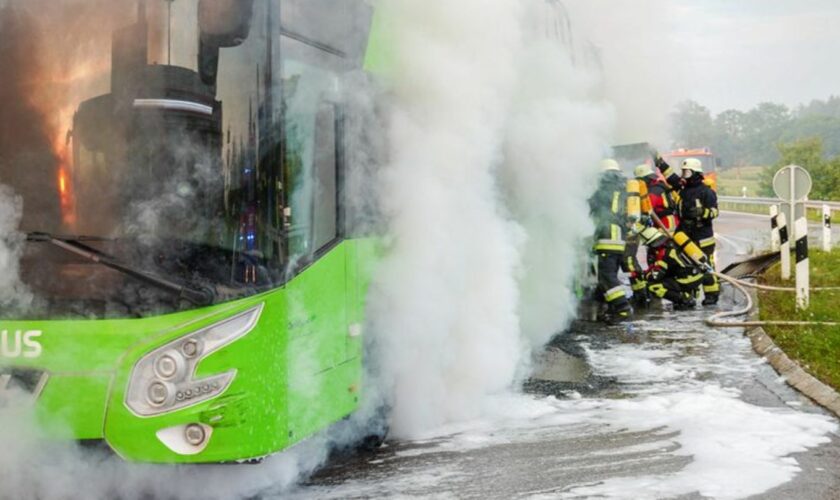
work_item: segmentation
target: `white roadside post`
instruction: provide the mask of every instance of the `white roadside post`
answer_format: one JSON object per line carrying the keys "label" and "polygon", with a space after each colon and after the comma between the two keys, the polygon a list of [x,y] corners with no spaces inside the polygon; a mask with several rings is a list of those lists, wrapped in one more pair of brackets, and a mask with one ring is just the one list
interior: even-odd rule
{"label": "white roadside post", "polygon": [[[804,229],[802,235],[807,257],[807,227],[806,212],[804,203],[812,187],[812,180],[810,175],[804,168],[794,165],[789,165],[779,170],[775,175],[773,181],[773,188],[776,194],[785,204],[785,208],[790,209],[786,215],[782,209],[779,215],[779,223],[781,246],[782,279],[790,280],[790,247],[789,236],[793,237],[799,247],[799,235],[800,218]],[[787,228],[788,220],[794,230],[792,235]]]}
{"label": "white roadside post", "polygon": [[784,280],[789,280],[791,276],[790,247],[787,224],[785,213],[781,212],[778,216],[778,228],[780,239],[781,274],[781,278]]}
{"label": "white roadside post", "polygon": [[827,205],[823,205],[823,237],[822,241],[823,245],[823,251],[828,252],[832,251],[831,224],[831,208]]}
{"label": "white roadside post", "polygon": [[778,219],[779,213],[779,209],[778,205],[771,205],[770,208],[771,232],[771,251],[775,253],[775,252],[779,252],[780,247],[779,228]]}
{"label": "white roadside post", "polygon": [[808,247],[808,226],[806,217],[798,218],[795,225],[796,243],[796,298],[797,308],[801,310],[809,309],[809,270]]}

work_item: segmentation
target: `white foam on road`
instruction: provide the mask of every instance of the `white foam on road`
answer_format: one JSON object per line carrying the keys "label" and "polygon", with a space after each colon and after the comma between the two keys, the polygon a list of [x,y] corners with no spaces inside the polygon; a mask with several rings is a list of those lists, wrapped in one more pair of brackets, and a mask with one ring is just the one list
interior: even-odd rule
{"label": "white foam on road", "polygon": [[[596,485],[582,486],[565,493],[570,497],[637,498],[661,498],[697,492],[713,498],[741,498],[763,492],[791,480],[800,469],[791,454],[829,442],[828,434],[837,432],[837,420],[820,414],[799,412],[788,407],[766,408],[745,402],[739,389],[722,385],[727,381],[748,380],[764,362],[752,353],[748,340],[739,333],[707,329],[697,325],[695,333],[680,334],[681,340],[675,343],[670,335],[655,336],[652,342],[619,344],[606,349],[587,349],[595,371],[630,385],[627,391],[639,394],[637,398],[601,401],[593,418],[608,425],[636,430],[652,429],[661,426],[678,432],[679,454],[692,458],[689,465],[673,475],[653,475],[630,478],[614,478]],[[683,317],[683,325],[693,320]],[[659,321],[668,322],[666,316]]]}
{"label": "white foam on road", "polygon": [[796,460],[789,455],[829,442],[828,434],[838,430],[833,419],[820,415],[800,413],[783,408],[761,408],[740,400],[738,391],[711,385],[692,392],[674,393],[634,400],[605,401],[595,418],[610,425],[639,430],[661,426],[680,432],[676,440],[681,446],[678,454],[691,457],[691,463],[675,474],[614,478],[598,484],[574,488],[563,495],[568,498],[594,497],[603,498],[665,498],[697,492],[705,496],[722,499],[742,498],[761,493],[791,480],[800,470]]}
{"label": "white foam on road", "polygon": [[[828,443],[832,434],[838,431],[837,421],[810,406],[798,407],[782,404],[768,408],[746,402],[738,381],[753,380],[764,363],[752,353],[748,340],[738,332],[706,330],[694,316],[682,317],[680,325],[695,331],[650,333],[674,319],[667,314],[637,326],[650,328],[645,339],[629,337],[626,343],[604,344],[593,338],[586,349],[596,375],[615,378],[624,393],[622,397],[565,399],[519,395],[501,395],[485,400],[482,418],[429,430],[414,447],[399,452],[388,460],[411,460],[411,465],[389,469],[386,476],[354,481],[319,491],[319,495],[336,498],[361,495],[372,486],[368,481],[388,481],[388,495],[433,495],[456,492],[486,478],[468,465],[478,450],[513,444],[532,445],[536,451],[543,442],[581,439],[600,444],[591,449],[558,449],[549,466],[580,469],[576,477],[605,477],[609,478],[588,484],[561,484],[527,494],[535,498],[600,498],[655,499],[698,493],[709,498],[734,499],[760,494],[791,480],[801,471],[794,454]],[[447,482],[429,485],[429,468],[443,464],[448,464]],[[670,463],[688,462],[674,472],[664,473],[656,467],[664,460]],[[600,457],[610,463],[602,466],[580,457]],[[609,469],[618,465],[627,466],[624,477]],[[637,440],[627,437],[627,432],[646,436]],[[419,483],[430,487],[418,490]],[[504,467],[517,468],[513,462]]]}
{"label": "white foam on road", "polygon": [[[534,498],[610,498],[645,499],[666,498],[699,492],[702,496],[724,499],[743,498],[761,493],[793,479],[800,470],[793,453],[802,452],[829,441],[828,434],[837,431],[837,424],[827,416],[798,412],[789,408],[764,408],[741,401],[739,391],[715,385],[706,385],[690,390],[630,399],[600,399],[558,400],[552,397],[539,399],[527,396],[507,396],[496,399],[498,414],[438,430],[442,433],[454,433],[426,441],[422,447],[398,452],[395,458],[417,460],[428,454],[430,466],[398,468],[368,481],[356,480],[328,489],[316,489],[320,498],[341,498],[362,496],[387,482],[386,496],[457,494],[458,488],[442,487],[440,471],[449,471],[445,478],[453,484],[473,482],[469,468],[458,462],[440,468],[440,454],[470,452],[478,449],[515,443],[538,443],[547,437],[603,436],[630,431],[651,433],[659,437],[654,441],[592,452],[592,456],[626,456],[631,453],[666,454],[689,458],[690,463],[676,473],[612,478],[599,483],[572,487],[561,485],[547,493],[535,494]],[[576,451],[557,449],[558,463]],[[577,467],[573,460],[568,460],[568,467]]]}

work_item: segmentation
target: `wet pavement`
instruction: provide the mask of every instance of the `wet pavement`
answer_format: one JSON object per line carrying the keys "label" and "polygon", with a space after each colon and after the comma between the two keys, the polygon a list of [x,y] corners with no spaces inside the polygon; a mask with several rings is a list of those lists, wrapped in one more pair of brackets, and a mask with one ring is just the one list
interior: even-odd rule
{"label": "wet pavement", "polygon": [[[633,323],[609,327],[579,320],[564,334],[555,338],[538,359],[534,375],[525,385],[526,394],[500,396],[488,403],[484,418],[436,430],[423,440],[390,442],[377,452],[334,459],[329,465],[291,495],[295,498],[433,497],[438,498],[702,498],[840,499],[840,443],[837,420],[788,387],[765,361],[755,355],[741,328],[710,329],[702,322],[709,311],[673,312],[668,306],[658,306],[639,314]],[[719,266],[766,245],[767,232],[757,217],[724,214],[717,228],[724,235],[719,250]],[[719,308],[730,308],[741,299],[728,289]]]}
{"label": "wet pavement", "polygon": [[[770,248],[770,220],[769,216],[753,214],[743,214],[732,212],[723,212],[721,218],[717,221],[716,228],[718,235],[719,246],[724,248],[727,253],[723,258],[736,259]],[[823,227],[820,223],[809,222],[809,248],[822,248]],[[840,225],[834,223],[831,228],[832,240],[834,246],[840,245]]]}

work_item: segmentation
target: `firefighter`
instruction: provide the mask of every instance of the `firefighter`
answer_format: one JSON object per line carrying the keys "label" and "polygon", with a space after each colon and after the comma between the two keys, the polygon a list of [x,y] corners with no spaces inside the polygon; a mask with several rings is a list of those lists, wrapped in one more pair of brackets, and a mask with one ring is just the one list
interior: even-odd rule
{"label": "firefighter", "polygon": [[655,163],[668,185],[672,188],[672,192],[681,190],[685,184],[684,180],[679,173],[674,170],[659,154],[654,151],[651,151],[655,158]]}
{"label": "firefighter", "polygon": [[[657,158],[657,165],[672,187],[679,190],[680,201],[678,213],[679,219],[678,230],[685,232],[701,249],[706,256],[712,269],[715,265],[714,256],[716,245],[713,224],[713,220],[719,215],[717,197],[714,191],[705,181],[702,162],[694,157],[683,160],[681,167],[682,175],[679,180],[675,179],[676,175],[670,167],[661,158]],[[718,303],[720,292],[720,284],[716,276],[708,271],[703,278],[703,286],[704,296],[703,305],[713,305]]]}
{"label": "firefighter", "polygon": [[649,223],[643,210],[642,198],[647,194],[644,188],[644,183],[636,179],[627,180],[627,204],[626,213],[628,233],[625,239],[626,245],[621,268],[629,276],[632,293],[632,303],[635,308],[644,308],[649,305],[650,299],[647,289],[647,283],[642,275],[644,271],[638,261],[639,241],[638,233]]}
{"label": "firefighter", "polygon": [[703,273],[698,268],[683,252],[678,245],[658,229],[650,227],[643,230],[640,236],[642,241],[648,248],[649,255],[653,256],[653,264],[646,270],[645,275],[650,293],[655,296],[672,302],[675,310],[687,310],[695,307],[694,297],[704,277]]}
{"label": "firefighter", "polygon": [[678,220],[677,212],[678,206],[672,194],[672,190],[665,180],[658,175],[649,164],[641,164],[634,169],[634,175],[640,181],[644,182],[647,188],[647,201],[642,203],[643,209],[648,209],[654,213],[668,230],[673,233],[678,226]]}
{"label": "firefighter", "polygon": [[602,171],[597,191],[589,200],[591,216],[596,226],[596,231],[593,251],[597,258],[597,286],[596,293],[607,305],[607,319],[613,321],[623,321],[631,318],[632,310],[627,295],[619,280],[618,276],[626,246],[624,235],[626,224],[626,181],[616,160],[608,159],[601,162]]}

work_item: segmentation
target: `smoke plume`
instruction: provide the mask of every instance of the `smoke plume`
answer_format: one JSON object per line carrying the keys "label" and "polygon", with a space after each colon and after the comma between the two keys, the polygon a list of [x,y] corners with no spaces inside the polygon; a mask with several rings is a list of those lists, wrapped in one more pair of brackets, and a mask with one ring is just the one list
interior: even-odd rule
{"label": "smoke plume", "polygon": [[[508,124],[505,161],[502,176],[507,201],[516,220],[524,227],[527,238],[520,250],[524,269],[519,279],[521,332],[530,348],[539,349],[556,333],[563,330],[575,313],[577,301],[574,291],[575,280],[580,279],[586,252],[584,240],[592,231],[586,195],[593,190],[597,175],[596,165],[605,144],[609,143],[613,114],[611,106],[590,96],[599,83],[599,75],[584,65],[573,63],[573,54],[555,39],[529,35],[518,59],[518,67],[521,75]],[[535,11],[540,2],[530,2]]]}
{"label": "smoke plume", "polygon": [[[40,62],[40,39],[32,17],[26,12],[11,6],[0,7],[0,30],[5,40],[0,46],[0,63],[8,73],[0,79],[0,175],[0,181],[21,192],[57,193],[56,174],[57,159],[51,152],[51,140],[46,122],[47,118],[38,107],[34,89],[38,87],[39,74],[43,71]],[[34,197],[29,201],[26,221],[27,225],[58,219],[58,201],[56,196],[45,195]]]}
{"label": "smoke plume", "polygon": [[[579,44],[579,49],[588,51],[603,74],[602,96],[614,105],[616,112],[616,142],[621,143],[649,142],[663,145],[669,143],[670,136],[668,117],[691,75],[686,74],[684,40],[674,38],[673,22],[680,17],[674,15],[675,5],[665,0],[630,1],[620,2],[609,0],[565,0],[577,33],[584,33],[586,42]],[[703,81],[704,75],[695,75],[698,81]]]}
{"label": "smoke plume", "polygon": [[392,77],[395,104],[390,116],[390,162],[386,170],[381,201],[390,220],[391,247],[379,274],[373,312],[383,376],[393,386],[393,430],[400,436],[413,436],[450,421],[475,416],[486,396],[510,390],[531,352],[563,327],[572,316],[575,301],[571,291],[582,237],[590,230],[585,202],[592,185],[596,164],[607,138],[611,116],[608,108],[590,100],[595,78],[585,70],[575,67],[563,39],[534,28],[544,2],[474,1],[459,2],[402,0],[386,2],[393,38],[395,68]]}
{"label": "smoke plume", "polygon": [[[369,312],[373,334],[368,393],[388,401],[395,436],[417,436],[448,422],[472,417],[483,411],[488,396],[513,390],[526,369],[531,352],[566,325],[574,312],[573,284],[585,236],[590,230],[586,207],[600,153],[608,143],[613,112],[597,98],[598,74],[574,56],[570,33],[538,28],[545,10],[544,0],[386,0],[379,5],[392,33],[393,66],[387,81],[389,107],[385,108],[386,141],[359,137],[361,163],[375,163],[379,150],[387,147],[386,166],[374,184],[356,183],[358,199],[375,197],[387,220],[386,255],[378,271]],[[59,449],[20,445],[0,454],[0,479],[19,498],[172,497],[193,498],[249,496],[266,489],[283,489],[326,459],[329,442],[346,443],[368,431],[367,420],[377,414],[377,404],[369,404],[360,418],[256,467],[161,468],[132,466],[69,446]],[[39,129],[38,141],[48,141],[63,128],[31,103],[31,87],[23,100]],[[46,56],[31,60],[33,79],[42,83],[43,67],[75,68]],[[73,101],[51,77],[42,94]],[[96,42],[95,28],[90,39],[67,43],[79,50]],[[372,115],[373,100],[357,96],[359,106]],[[56,168],[56,154],[43,162]],[[94,87],[101,83],[98,77],[86,76]],[[20,213],[19,204],[12,203],[10,213]]]}
{"label": "smoke plume", "polygon": [[20,260],[23,250],[25,236],[18,231],[22,215],[23,202],[22,198],[16,195],[10,187],[0,184],[0,308],[14,310],[24,308],[32,302],[33,296],[26,286],[20,281]]}

